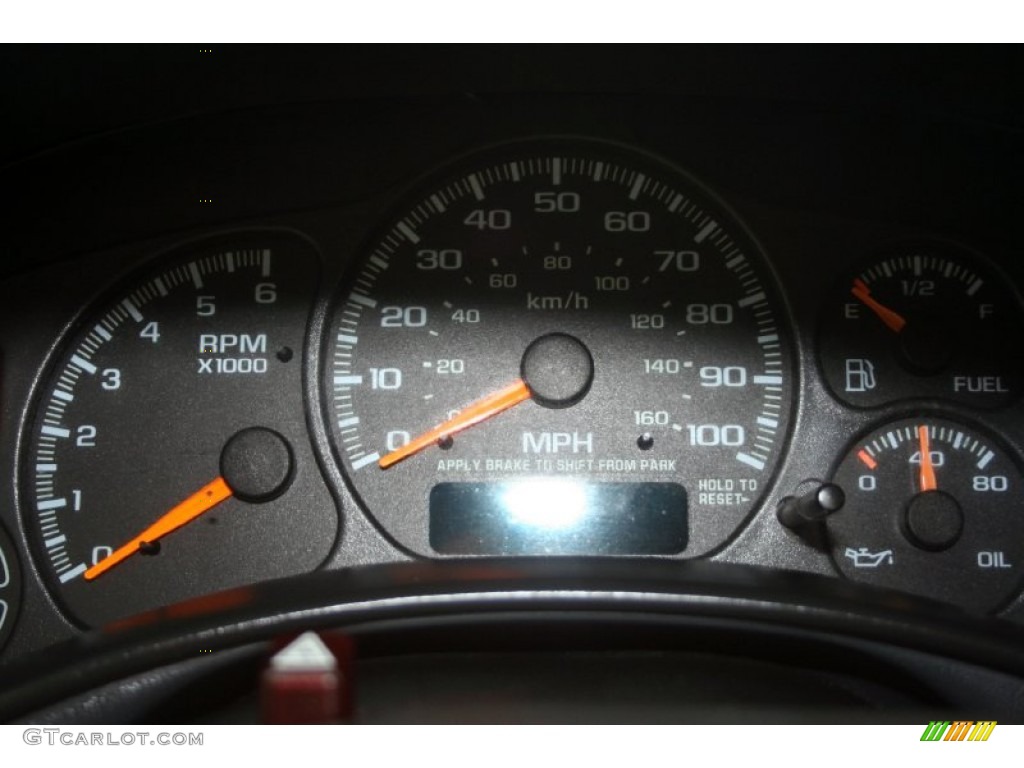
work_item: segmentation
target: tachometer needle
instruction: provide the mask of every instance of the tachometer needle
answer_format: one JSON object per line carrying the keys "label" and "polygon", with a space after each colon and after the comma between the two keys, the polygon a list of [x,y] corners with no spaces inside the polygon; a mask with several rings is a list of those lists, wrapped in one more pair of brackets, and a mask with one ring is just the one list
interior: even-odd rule
{"label": "tachometer needle", "polygon": [[234,494],[223,477],[218,477],[203,487],[170,510],[144,531],[87,570],[84,575],[85,580],[93,580],[140,550],[144,544],[151,544],[195,519]]}
{"label": "tachometer needle", "polygon": [[927,426],[922,425],[918,427],[918,436],[920,460],[919,478],[920,488],[921,492],[937,490],[937,481],[934,467],[931,456],[929,435]]}
{"label": "tachometer needle", "polygon": [[476,424],[529,399],[531,395],[530,389],[521,378],[513,383],[468,405],[452,418],[420,435],[405,445],[381,457],[378,461],[380,468],[386,469],[447,437]]}
{"label": "tachometer needle", "polygon": [[894,332],[899,333],[906,324],[906,320],[899,314],[881,304],[870,295],[870,289],[861,279],[855,279],[852,290],[853,295],[870,309]]}

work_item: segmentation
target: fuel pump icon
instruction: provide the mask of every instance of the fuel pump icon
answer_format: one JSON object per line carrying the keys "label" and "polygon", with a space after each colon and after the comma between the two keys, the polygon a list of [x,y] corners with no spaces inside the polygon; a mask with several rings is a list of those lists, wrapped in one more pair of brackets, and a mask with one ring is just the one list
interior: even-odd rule
{"label": "fuel pump icon", "polygon": [[869,359],[853,358],[845,360],[845,391],[850,393],[857,392],[865,392],[874,390],[876,386],[875,367]]}

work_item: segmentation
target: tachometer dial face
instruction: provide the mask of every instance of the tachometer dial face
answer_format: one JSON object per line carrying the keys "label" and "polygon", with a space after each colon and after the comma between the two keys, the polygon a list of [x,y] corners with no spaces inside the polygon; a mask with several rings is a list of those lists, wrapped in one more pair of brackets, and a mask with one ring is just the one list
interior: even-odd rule
{"label": "tachometer dial face", "polygon": [[838,285],[827,302],[819,339],[819,353],[824,376],[835,395],[855,406],[872,407],[911,398],[939,398],[975,407],[999,407],[1016,398],[1024,385],[1024,356],[1006,348],[1006,339],[1020,338],[1024,328],[1020,303],[1005,279],[975,256],[955,247],[934,245],[908,245],[893,248]]}
{"label": "tachometer dial face", "polygon": [[845,507],[827,519],[836,564],[847,577],[877,585],[890,587],[956,603],[976,611],[988,611],[1004,603],[1019,586],[1020,569],[1024,561],[1024,518],[1020,513],[1020,498],[1023,487],[1020,469],[1008,450],[979,430],[940,417],[908,418],[881,426],[857,441],[836,469],[834,480],[846,493]]}
{"label": "tachometer dial face", "polygon": [[306,323],[318,272],[317,258],[306,243],[284,234],[260,233],[206,241],[168,255],[146,273],[134,276],[80,320],[60,347],[39,386],[22,456],[22,513],[37,562],[61,604],[81,623],[92,625],[215,590],[312,570],[326,557],[337,535],[337,517],[329,495],[315,479],[302,399],[301,362]]}
{"label": "tachometer dial face", "polygon": [[21,573],[16,551],[13,544],[4,527],[0,523],[0,651],[13,631],[15,623],[18,617],[21,597]]}
{"label": "tachometer dial face", "polygon": [[411,197],[351,268],[336,297],[324,351],[323,387],[333,444],[354,492],[383,529],[404,546],[421,554],[703,554],[724,542],[764,496],[785,446],[796,382],[784,304],[764,255],[733,214],[688,176],[649,156],[594,141],[553,141],[510,145],[476,156],[427,183]]}

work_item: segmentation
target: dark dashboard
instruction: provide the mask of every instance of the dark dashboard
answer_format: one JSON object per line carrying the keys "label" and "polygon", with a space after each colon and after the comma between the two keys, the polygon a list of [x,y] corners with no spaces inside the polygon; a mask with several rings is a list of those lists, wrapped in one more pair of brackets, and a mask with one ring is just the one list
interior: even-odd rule
{"label": "dark dashboard", "polygon": [[[877,713],[958,712],[985,704],[1003,720],[1021,720],[1024,535],[1024,263],[1019,256],[1024,66],[1018,51],[999,47],[381,46],[5,47],[3,93],[0,268],[0,460],[7,468],[0,517],[0,717],[76,720],[174,716],[173,692],[258,663],[270,639],[306,627],[347,628],[360,643],[368,694],[361,719],[688,720],[705,715],[672,704],[588,709],[595,659],[616,660],[654,690],[651,652],[679,686],[718,701],[720,721],[831,717],[850,706]],[[453,678],[481,676],[480,659],[509,698],[481,711],[411,704],[396,685],[426,653]],[[565,687],[520,690],[524,655]],[[784,669],[796,675],[790,704],[771,707]],[[234,717],[249,688],[203,717]],[[194,659],[209,644],[222,654]]]}

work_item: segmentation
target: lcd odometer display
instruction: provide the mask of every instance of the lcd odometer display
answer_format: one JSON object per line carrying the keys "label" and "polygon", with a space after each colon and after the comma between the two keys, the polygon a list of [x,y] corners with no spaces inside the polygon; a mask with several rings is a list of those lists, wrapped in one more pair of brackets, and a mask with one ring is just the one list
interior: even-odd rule
{"label": "lcd odometer display", "polygon": [[[616,483],[678,488],[685,498],[682,536],[675,524],[630,537],[629,526],[644,526],[645,509],[617,503],[603,512],[587,502],[588,514],[635,547],[581,535],[582,545],[517,544],[506,551],[524,555],[556,552],[701,555],[722,544],[761,500],[786,445],[795,378],[785,311],[773,274],[755,243],[730,211],[683,173],[652,157],[599,142],[561,140],[513,144],[467,159],[426,183],[401,206],[353,265],[337,290],[324,351],[323,390],[335,452],[359,501],[395,541],[420,554],[454,554],[451,548],[432,546],[430,530],[446,532],[444,541],[460,540],[457,554],[486,554],[496,549],[482,539],[476,548],[455,530],[460,515],[471,534],[472,518],[493,516],[496,505],[452,504],[450,521],[437,494],[468,483],[544,490],[552,480],[575,481],[586,491]],[[532,523],[566,514],[559,493],[532,493]],[[651,542],[651,533],[667,537],[665,543]],[[485,526],[484,539],[499,529]]]}
{"label": "lcd odometer display", "polygon": [[687,544],[686,491],[677,483],[591,483],[573,479],[551,478],[529,478],[501,483],[438,483],[430,492],[430,543],[437,553],[458,555],[613,554],[675,555],[683,551]]}

